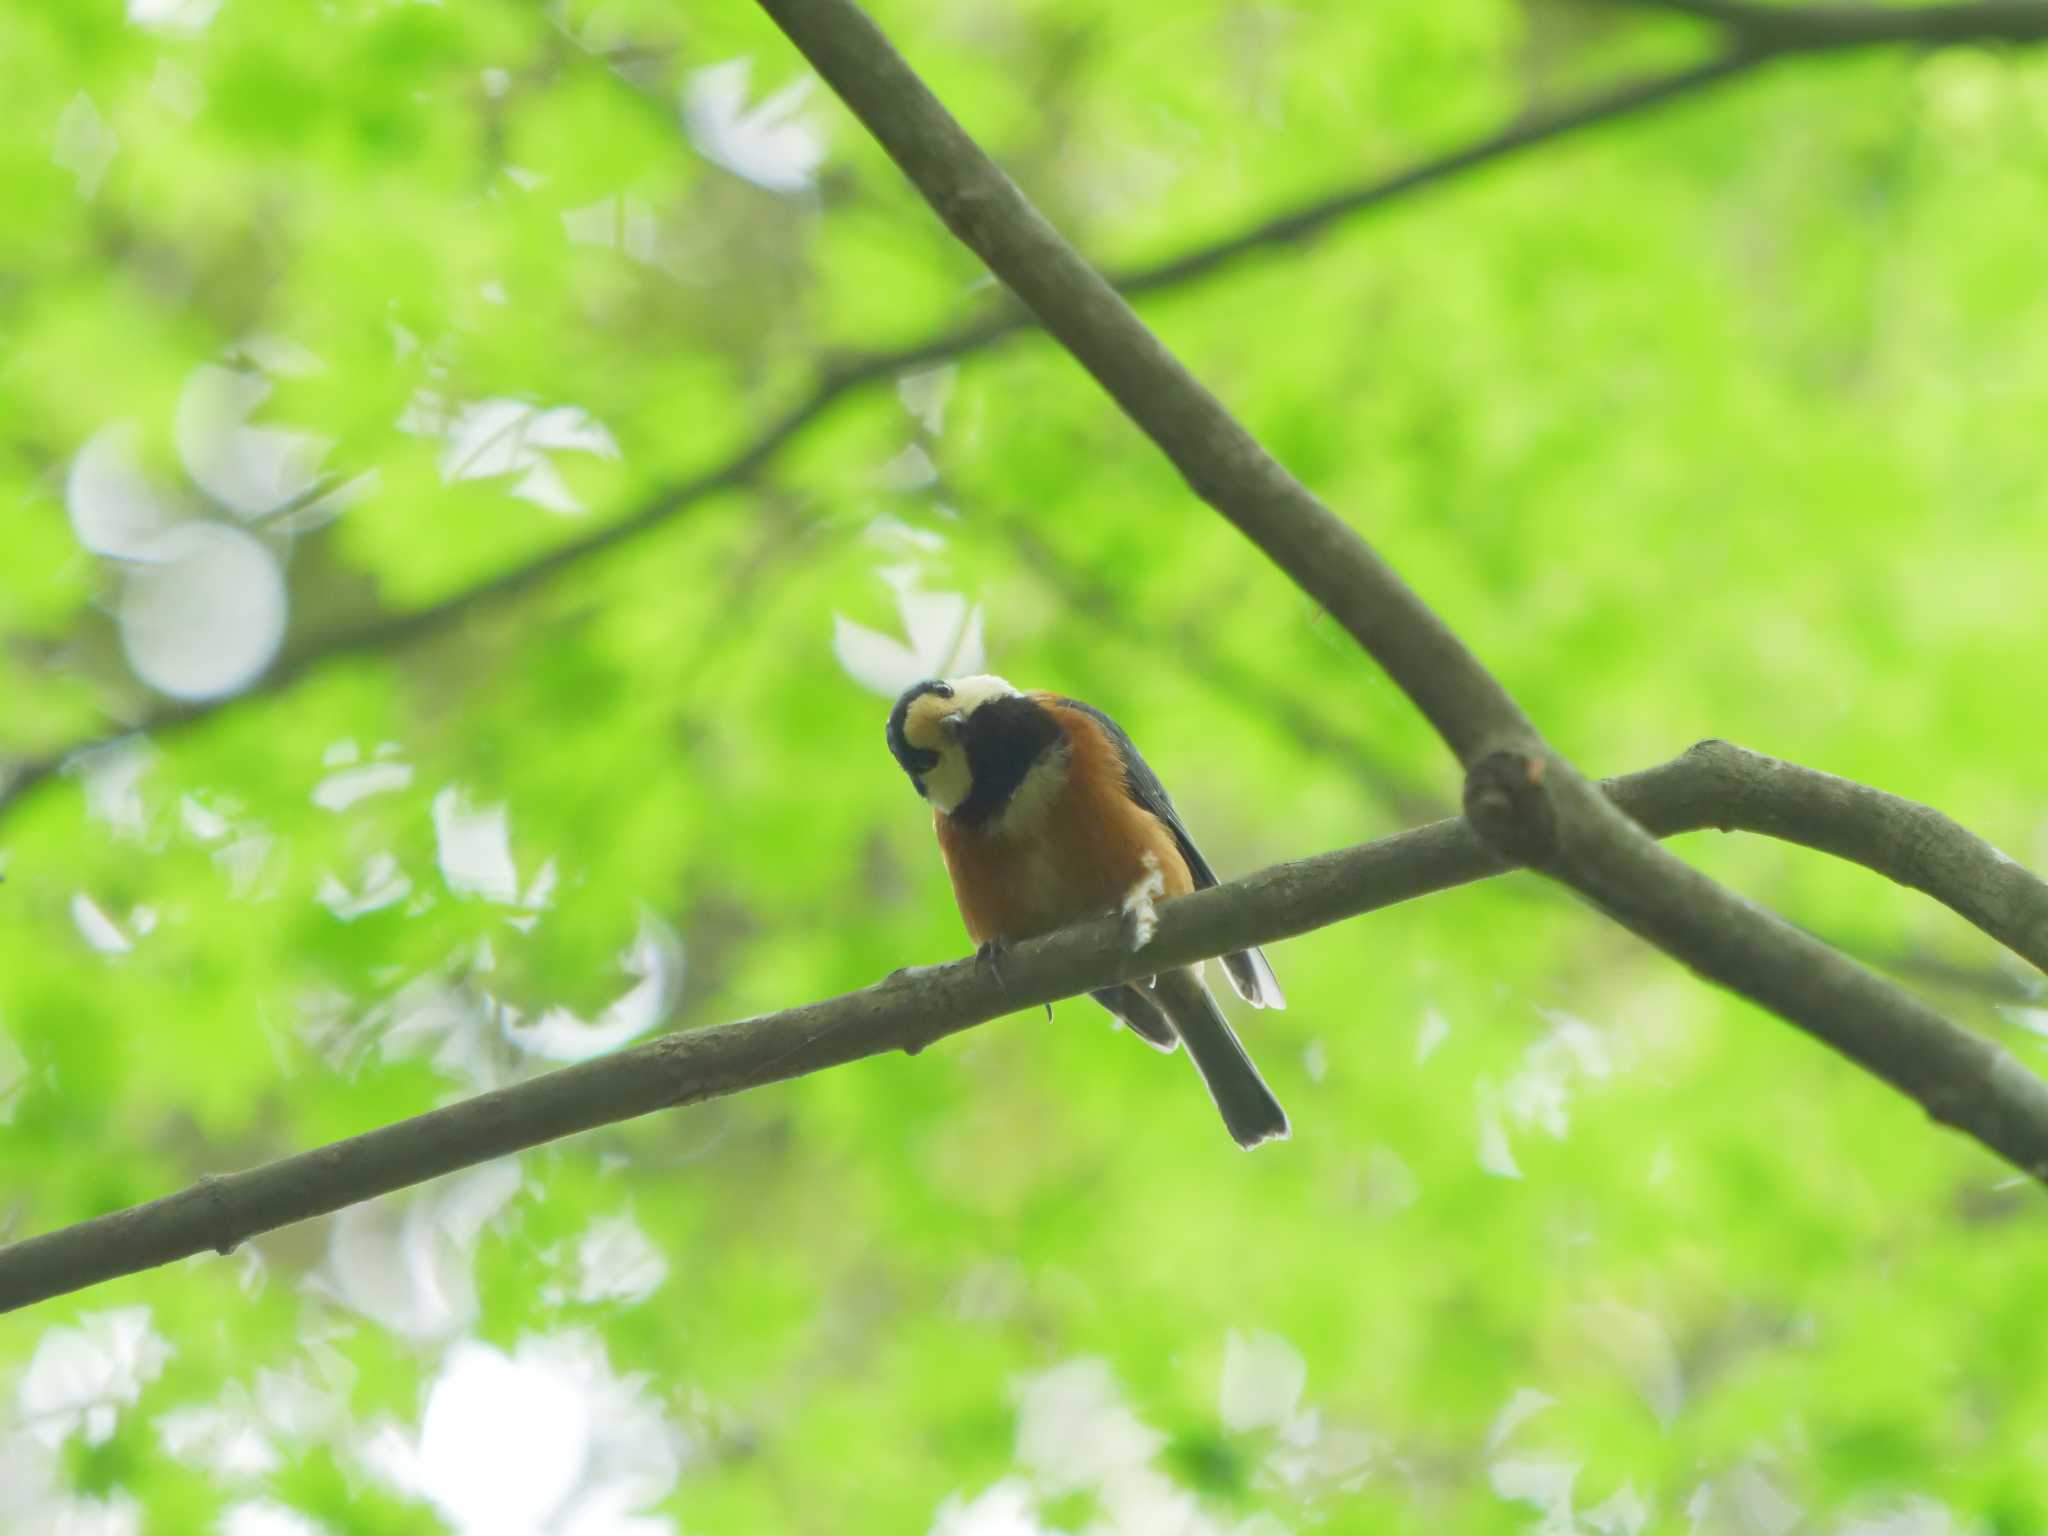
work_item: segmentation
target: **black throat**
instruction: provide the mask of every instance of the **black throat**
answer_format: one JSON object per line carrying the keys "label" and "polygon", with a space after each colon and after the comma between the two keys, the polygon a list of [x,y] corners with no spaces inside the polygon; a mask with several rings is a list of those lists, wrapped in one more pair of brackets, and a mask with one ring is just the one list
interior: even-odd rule
{"label": "black throat", "polygon": [[971,791],[951,812],[951,820],[969,827],[984,827],[1004,812],[1032,767],[1064,742],[1064,734],[1052,714],[1031,698],[1019,696],[991,700],[977,708],[967,719],[963,742],[970,772]]}

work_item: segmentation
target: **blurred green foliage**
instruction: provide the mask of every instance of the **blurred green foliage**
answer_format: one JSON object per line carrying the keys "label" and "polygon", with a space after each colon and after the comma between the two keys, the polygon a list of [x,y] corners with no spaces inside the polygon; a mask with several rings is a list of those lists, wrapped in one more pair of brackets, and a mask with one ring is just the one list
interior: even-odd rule
{"label": "blurred green foliage", "polygon": [[[1185,1066],[1133,1047],[1089,1004],[568,1143],[346,1216],[0,1320],[0,1528],[285,1531],[570,1530],[570,1504],[492,1528],[458,1472],[466,1402],[514,1404],[491,1474],[509,1486],[567,1445],[594,1531],[2036,1531],[2048,1525],[2047,1222],[2037,1192],[1787,1028],[1704,987],[1549,887],[1517,877],[1278,946],[1292,1007],[1247,1031],[1297,1126],[1288,1145],[1239,1155]],[[991,669],[1099,703],[1138,738],[1224,874],[1387,832],[1455,793],[1454,769],[1388,682],[1186,489],[1062,354],[1029,337],[969,355],[940,382],[849,391],[767,464],[604,553],[405,643],[358,652],[29,790],[0,821],[0,1236],[39,1232],[545,1069],[536,1019],[626,1020],[641,976],[684,1028],[813,999],[965,949],[922,810],[881,747],[882,702],[841,664],[901,628],[904,591],[978,607]],[[10,106],[0,127],[1,748],[26,761],[150,717],[115,635],[132,566],[80,543],[77,455],[126,421],[135,472],[181,512],[253,525],[288,579],[291,653],[510,571],[722,464],[841,358],[920,341],[989,301],[973,264],[824,92],[748,119],[801,71],[751,6],[140,3],[0,7]],[[2048,58],[1953,48],[1796,61],[1505,162],[1144,302],[1167,342],[1465,635],[1563,749],[1595,773],[1643,767],[1712,734],[1936,804],[2036,868],[2045,862],[2041,503],[2048,480]],[[1111,268],[1164,257],[1491,130],[1529,105],[1696,56],[1687,27],[1620,8],[1409,0],[1378,6],[891,2],[879,19],[1054,219]],[[1854,869],[1761,841],[1702,837],[1688,856],[2039,1059],[2031,978],[1945,912]],[[269,386],[243,430],[285,430],[352,494],[284,527],[216,506],[179,423],[208,364]],[[516,468],[460,474],[449,423],[481,403],[558,429]],[[146,1342],[111,1343],[109,1312],[141,1307]]]}

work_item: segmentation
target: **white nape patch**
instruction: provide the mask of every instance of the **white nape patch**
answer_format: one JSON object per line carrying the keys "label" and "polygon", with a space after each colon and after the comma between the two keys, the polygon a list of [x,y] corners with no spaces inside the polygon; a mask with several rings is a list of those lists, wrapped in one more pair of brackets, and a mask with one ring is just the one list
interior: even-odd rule
{"label": "white nape patch", "polygon": [[1157,926],[1156,899],[1163,895],[1164,883],[1159,861],[1156,855],[1148,849],[1143,856],[1143,864],[1146,872],[1124,896],[1122,908],[1130,949],[1135,952],[1147,946],[1155,935]]}
{"label": "white nape patch", "polygon": [[1021,691],[1002,677],[987,674],[945,680],[953,690],[953,697],[945,702],[950,706],[949,712],[968,714],[991,700],[1018,696]]}

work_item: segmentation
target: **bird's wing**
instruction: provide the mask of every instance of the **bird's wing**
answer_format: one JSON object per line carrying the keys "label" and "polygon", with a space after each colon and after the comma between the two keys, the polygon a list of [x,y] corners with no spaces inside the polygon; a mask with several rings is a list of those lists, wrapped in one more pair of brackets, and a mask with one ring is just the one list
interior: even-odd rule
{"label": "bird's wing", "polygon": [[[1112,718],[1093,706],[1069,698],[1052,696],[1052,701],[1091,717],[1101,728],[1120,756],[1127,795],[1168,827],[1189,869],[1196,890],[1220,883],[1181,820],[1162,781],[1146,763],[1133,740]],[[1223,956],[1223,965],[1235,992],[1254,1007],[1284,1009],[1286,1000],[1269,963],[1259,948]]]}
{"label": "bird's wing", "polygon": [[1144,987],[1136,984],[1096,990],[1090,995],[1142,1040],[1163,1052],[1171,1052],[1177,1048],[1180,1038],[1172,1023]]}

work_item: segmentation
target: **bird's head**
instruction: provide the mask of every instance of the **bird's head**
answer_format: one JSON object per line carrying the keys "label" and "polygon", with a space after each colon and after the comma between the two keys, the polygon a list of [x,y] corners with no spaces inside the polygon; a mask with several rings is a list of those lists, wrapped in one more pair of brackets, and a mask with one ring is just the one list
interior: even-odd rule
{"label": "bird's head", "polygon": [[1038,703],[998,676],[980,675],[947,680],[927,679],[906,690],[891,710],[887,732],[890,749],[917,789],[941,811],[951,816],[971,800],[999,797],[988,809],[992,813],[1006,799],[1022,773],[1058,736],[1057,726]]}

